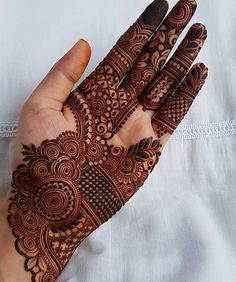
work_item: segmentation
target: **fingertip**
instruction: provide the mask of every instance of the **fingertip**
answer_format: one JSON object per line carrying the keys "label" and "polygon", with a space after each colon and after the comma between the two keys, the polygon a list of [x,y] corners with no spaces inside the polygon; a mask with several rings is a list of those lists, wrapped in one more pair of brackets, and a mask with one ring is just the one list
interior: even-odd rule
{"label": "fingertip", "polygon": [[208,67],[202,62],[198,63],[195,63],[191,69],[189,73],[189,74],[193,73],[195,69],[199,71],[197,72],[203,74],[201,75],[203,78],[207,77],[208,73]]}
{"label": "fingertip", "polygon": [[197,8],[197,4],[195,0],[182,0],[178,1],[169,14],[166,19],[165,24],[170,28],[176,28],[182,30],[192,18]]}
{"label": "fingertip", "polygon": [[87,65],[89,60],[90,60],[91,54],[91,48],[89,43],[84,39],[79,39],[69,51],[68,53],[72,53],[75,56],[79,58],[80,62],[81,63],[85,63],[83,64]]}
{"label": "fingertip", "polygon": [[82,38],[79,40],[78,40],[76,44],[77,44],[86,51],[88,56],[90,57],[91,55],[91,47],[88,41]]}
{"label": "fingertip", "polygon": [[204,40],[206,40],[207,36],[207,29],[205,25],[201,23],[196,23],[192,25],[190,29],[191,32],[193,32],[191,33],[195,35],[195,37],[202,36],[200,37]]}
{"label": "fingertip", "polygon": [[59,61],[55,64],[54,69],[56,68],[58,70],[65,76],[73,83],[76,83],[82,75],[88,64],[91,56],[91,49],[89,44],[86,40],[82,39],[79,39],[73,46]]}
{"label": "fingertip", "polygon": [[[204,85],[208,75],[208,69],[205,65],[204,63],[196,63],[190,70],[185,79],[183,83],[183,87],[189,90],[193,95],[193,97],[197,95]],[[190,90],[191,88],[191,92]]]}
{"label": "fingertip", "polygon": [[155,0],[150,4],[149,4],[141,16],[144,22],[147,24],[154,26],[158,26],[166,14],[168,10],[169,6],[168,2],[165,0]]}
{"label": "fingertip", "polygon": [[[32,96],[38,97],[40,101],[44,103],[45,98],[50,98],[50,100],[55,102],[53,107],[58,110],[61,110],[62,105],[67,98],[75,83],[80,79],[84,72],[89,62],[91,54],[91,49],[89,43],[83,39],[78,41],[74,45],[60,60],[56,62],[46,76],[38,86],[35,90]],[[60,101],[59,107],[58,105],[58,101]]]}

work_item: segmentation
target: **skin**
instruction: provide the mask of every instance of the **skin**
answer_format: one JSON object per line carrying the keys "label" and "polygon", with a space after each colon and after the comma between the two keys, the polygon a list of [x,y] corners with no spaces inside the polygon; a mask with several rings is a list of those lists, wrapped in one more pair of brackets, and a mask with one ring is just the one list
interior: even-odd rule
{"label": "skin", "polygon": [[[67,53],[58,61],[24,104],[20,118],[13,160],[11,168],[15,169],[17,165],[22,160],[21,151],[22,144],[35,143],[33,144],[40,145],[41,140],[54,138],[63,131],[68,130],[75,130],[75,125],[73,115],[63,104],[74,85],[80,78],[85,70],[91,55],[91,49],[88,43],[84,40],[80,40],[73,46],[71,50]],[[8,196],[0,203],[0,220],[2,224],[0,231],[0,256],[5,259],[1,263],[0,270],[2,277],[7,277],[7,281],[0,277],[3,281],[14,282],[17,276],[17,281],[31,281],[31,277],[30,273],[25,272],[21,265],[24,263],[24,258],[15,251],[14,244],[14,238],[6,219],[8,212]],[[148,136],[156,137],[151,122],[152,112],[148,111],[144,112],[139,107],[120,131],[110,142],[114,144],[128,146],[135,143]],[[127,138],[128,131],[133,138]],[[15,262],[13,268],[12,262]]]}
{"label": "skin", "polygon": [[[52,68],[25,103],[21,112],[16,140],[14,153],[12,163],[12,169],[15,170],[22,161],[22,144],[34,144],[38,147],[44,139],[54,139],[61,133],[65,131],[76,131],[76,125],[74,117],[68,107],[63,105],[72,90],[76,82],[80,79],[86,68],[90,59],[91,53],[91,49],[88,43],[84,40],[79,40]],[[23,269],[24,259],[15,249],[15,239],[9,226],[7,220],[9,201],[9,193],[0,204],[0,222],[2,223],[0,229],[0,255],[1,259],[0,270],[0,282],[6,281],[11,282],[15,281],[24,282],[31,281],[31,274]],[[151,137],[157,139],[157,130],[152,121],[153,115],[156,113],[151,109],[144,111],[142,106],[139,106],[129,118],[122,127],[108,142],[116,146],[128,147],[139,142],[143,139]],[[171,134],[167,133],[159,139],[163,149]]]}

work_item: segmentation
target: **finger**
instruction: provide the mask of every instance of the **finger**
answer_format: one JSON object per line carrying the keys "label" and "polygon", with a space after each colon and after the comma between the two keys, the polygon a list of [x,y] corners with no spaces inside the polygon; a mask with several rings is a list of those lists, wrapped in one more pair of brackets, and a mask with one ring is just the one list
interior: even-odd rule
{"label": "finger", "polygon": [[169,96],[167,100],[163,103],[153,117],[152,122],[153,127],[161,144],[165,145],[171,135],[182,120],[185,116],[190,108],[194,100],[204,84],[208,74],[208,70],[206,66],[202,63],[193,66],[173,96]]}
{"label": "finger", "polygon": [[91,50],[89,45],[86,41],[82,39],[77,42],[52,68],[36,89],[26,103],[36,103],[39,107],[44,108],[49,108],[61,111],[64,103],[72,89],[74,85],[79,79],[82,75],[89,61],[91,54]]}
{"label": "finger", "polygon": [[[104,77],[106,84],[111,82],[114,85],[118,85],[139,55],[153,33],[157,28],[163,19],[168,9],[168,4],[166,0],[156,0],[150,4],[138,19],[120,38],[112,49],[104,59],[103,61],[90,76],[85,83],[81,85],[83,92],[86,92],[86,84],[92,84],[87,81],[96,80],[97,76],[99,78]],[[98,81],[101,79],[97,79]]]}
{"label": "finger", "polygon": [[148,110],[157,110],[161,104],[177,87],[181,82],[195,59],[200,51],[207,37],[207,33],[206,29],[204,25],[198,23],[193,25],[190,29],[186,36],[181,43],[179,47],[172,57],[163,68],[157,75],[153,80],[150,85],[146,88],[141,98],[143,103],[144,108]]}
{"label": "finger", "polygon": [[133,97],[136,97],[142,93],[145,88],[152,80],[162,66],[165,62],[169,54],[176,42],[179,36],[190,20],[196,10],[197,5],[195,1],[184,0],[180,0],[175,6],[165,19],[154,35],[149,42],[147,46],[143,51],[142,55],[136,60],[134,66],[130,70],[130,71],[123,81],[122,85],[125,89],[131,93]]}

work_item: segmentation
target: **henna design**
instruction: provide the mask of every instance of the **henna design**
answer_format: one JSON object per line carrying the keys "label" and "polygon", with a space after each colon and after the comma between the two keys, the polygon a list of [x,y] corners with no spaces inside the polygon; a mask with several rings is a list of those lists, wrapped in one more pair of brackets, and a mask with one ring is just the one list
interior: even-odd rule
{"label": "henna design", "polygon": [[192,104],[193,101],[201,89],[207,77],[208,71],[204,64],[196,64],[187,75],[183,82],[179,87],[174,95],[169,97],[162,105],[155,114],[152,121],[154,127],[156,132],[159,139],[166,134],[172,134],[178,125],[182,120],[187,113]]}
{"label": "henna design", "polygon": [[25,270],[32,272],[32,281],[54,281],[62,270],[81,241],[99,226],[113,216],[138,189],[143,183],[159,158],[159,142],[150,138],[142,140],[136,145],[126,148],[108,145],[106,140],[95,134],[96,118],[91,114],[93,105],[88,103],[80,93],[74,92],[70,96],[66,103],[73,113],[77,122],[77,132],[65,132],[59,135],[55,140],[44,140],[40,146],[30,145],[23,145],[24,164],[19,165],[13,175],[12,185],[13,189],[10,200],[8,221],[16,238],[16,250],[25,257]]}
{"label": "henna design", "polygon": [[[110,138],[107,132],[112,130],[113,134],[117,132],[127,119],[135,110],[139,104],[136,98],[145,88],[149,82],[153,79],[159,69],[165,62],[178,37],[196,10],[196,1],[180,0],[151,39],[146,47],[144,47],[150,37],[155,30],[155,26],[151,20],[147,25],[147,18],[145,22],[142,15],[136,22],[120,39],[105,59],[90,77],[80,86],[79,90],[84,93],[90,93],[86,97],[92,104],[99,94],[101,104],[108,103],[107,107],[102,108],[106,110],[105,117],[101,118],[97,117],[97,124],[103,129],[107,128],[103,133],[105,137]],[[157,13],[156,20],[156,27],[160,20],[165,8],[164,4],[159,4],[163,9]],[[126,73],[130,68],[134,61],[133,67],[123,81],[118,89],[117,86]],[[102,107],[95,102],[98,109],[94,109],[93,114],[99,113]],[[91,89],[96,91],[91,95]],[[139,56],[143,48],[142,56]],[[99,77],[99,83],[96,82]]]}
{"label": "henna design", "polygon": [[179,36],[193,15],[196,9],[196,1],[182,0],[177,3],[153,36],[139,58],[136,61],[134,65],[131,70],[125,78],[122,85],[126,90],[131,93],[132,99],[137,97],[138,95],[142,93],[145,88],[150,82],[165,62],[169,54],[177,40]]}
{"label": "henna design", "polygon": [[[142,91],[155,75],[158,68],[164,63],[180,32],[186,24],[196,8],[195,1],[191,0],[181,0],[178,7],[172,13],[151,40],[146,50],[142,53],[143,49],[163,18],[167,9],[167,4],[165,0],[159,0],[152,3],[133,26],[123,35],[105,59],[99,65],[90,76],[83,81],[80,86],[71,93],[65,103],[74,116],[76,127],[75,132],[69,131],[64,132],[52,140],[45,140],[39,146],[33,145],[23,145],[24,164],[20,164],[13,173],[12,192],[10,199],[8,221],[14,235],[16,249],[25,259],[25,270],[32,274],[32,281],[39,282],[49,282],[55,280],[67,263],[79,244],[92,232],[116,213],[134,194],[141,187],[159,159],[162,146],[159,141],[152,138],[146,138],[128,148],[110,145],[109,141],[140,104],[138,100],[134,99],[136,91]],[[182,43],[173,59],[169,61],[163,71],[162,79],[154,82],[145,99],[145,106],[153,108],[157,104],[170,92],[190,65],[199,50],[206,35],[204,29],[196,26]],[[183,117],[206,76],[203,70],[205,68],[201,65],[197,68],[192,70],[174,96],[164,103],[153,120],[153,125],[159,128],[158,137],[174,129]],[[124,82],[135,85],[135,89],[123,87],[121,82],[126,74],[133,65],[136,59],[138,63],[134,67]]]}
{"label": "henna design", "polygon": [[148,6],[141,16],[138,19],[121,37],[117,42],[108,55],[104,60],[104,61],[114,69],[119,78],[119,81],[121,81],[136,59],[138,58],[144,47],[148,42],[148,40],[159,25],[164,17],[168,9],[168,3],[164,0],[156,0]]}
{"label": "henna design", "polygon": [[[165,0],[156,0],[148,6],[144,12],[138,19],[121,37],[103,61],[99,65],[92,74],[81,83],[77,90],[83,93],[90,105],[91,111],[94,116],[96,116],[97,134],[101,135],[105,138],[111,138],[138,106],[137,101],[132,101],[132,97],[131,94],[117,87],[140,54],[142,50],[164,17],[169,5]],[[125,117],[122,111],[120,110],[125,108],[127,108]]]}
{"label": "henna design", "polygon": [[143,48],[152,34],[155,30],[155,26],[143,23],[144,22],[141,16],[135,24],[131,26],[129,30],[124,34],[121,37],[105,59],[103,60],[114,69],[118,76],[119,81],[123,78],[127,71],[132,65],[135,60],[140,54]]}
{"label": "henna design", "polygon": [[186,36],[181,43],[175,53],[172,57],[167,63],[158,75],[153,80],[146,89],[142,95],[142,101],[145,109],[152,110],[156,110],[169,94],[173,92],[180,83],[185,76],[192,63],[200,51],[205,41],[207,36],[207,32],[205,27],[201,24],[194,24],[190,29]]}
{"label": "henna design", "polygon": [[189,21],[192,17],[193,13],[193,9],[195,12],[197,4],[195,0],[183,0],[185,1],[181,1],[176,4],[177,9],[174,8],[172,14],[171,12],[170,17],[167,17],[166,24],[168,27],[179,28],[179,27],[182,28],[185,26],[186,26],[186,22],[190,22]]}

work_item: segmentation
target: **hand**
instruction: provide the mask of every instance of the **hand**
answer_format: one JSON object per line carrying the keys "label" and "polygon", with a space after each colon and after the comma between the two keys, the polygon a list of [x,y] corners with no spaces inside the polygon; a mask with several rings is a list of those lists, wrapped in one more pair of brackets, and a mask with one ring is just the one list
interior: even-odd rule
{"label": "hand", "polygon": [[25,261],[25,270],[31,273],[32,281],[55,281],[80,243],[92,232],[116,213],[142,185],[158,161],[161,153],[170,136],[186,114],[207,77],[207,68],[201,63],[190,68],[201,48],[207,35],[205,27],[200,24],[193,25],[175,53],[164,66],[168,56],[178,37],[195,12],[196,4],[194,0],[180,0],[160,26],[169,6],[165,0],[154,1],[119,40],[111,51],[90,76],[71,92],[72,88],[84,71],[90,56],[90,46],[84,41],[79,41],[52,69],[24,105],[19,124],[13,164],[14,168],[12,185],[7,202],[9,206],[8,213],[8,221],[13,233],[17,252],[23,256]]}

